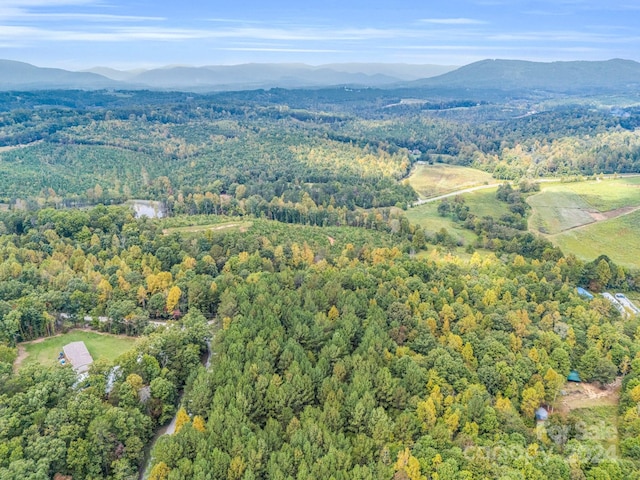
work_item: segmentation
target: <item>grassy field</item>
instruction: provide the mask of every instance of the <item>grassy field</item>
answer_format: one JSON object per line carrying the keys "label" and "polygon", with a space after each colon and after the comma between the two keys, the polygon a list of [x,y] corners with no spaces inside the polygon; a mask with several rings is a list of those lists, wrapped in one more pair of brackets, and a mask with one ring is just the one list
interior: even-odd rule
{"label": "grassy field", "polygon": [[531,196],[527,200],[532,209],[529,221],[529,228],[545,234],[555,234],[582,225],[588,224],[596,221],[591,213],[593,209],[581,196],[574,192],[564,190],[561,185],[544,189],[541,193]]}
{"label": "grassy field", "polygon": [[606,254],[615,262],[629,267],[640,268],[640,209],[630,214],[592,224],[547,237],[566,253],[574,253],[577,257],[587,260],[592,260],[602,254]]}
{"label": "grassy field", "polygon": [[441,164],[430,165],[424,164],[418,164],[408,179],[410,184],[422,198],[427,198],[448,193],[453,191],[480,185],[497,182],[489,173],[466,167]]}
{"label": "grassy field", "polygon": [[531,230],[553,235],[580,226],[614,217],[618,214],[617,210],[640,205],[640,177],[631,177],[571,183],[560,183],[542,184],[542,191],[538,194],[530,196],[527,201],[532,207],[529,225]]}
{"label": "grassy field", "polygon": [[24,349],[22,357],[18,359],[23,366],[36,363],[47,366],[52,366],[58,364],[57,358],[63,346],[69,343],[83,340],[94,360],[102,359],[113,360],[123,353],[132,348],[136,341],[135,338],[111,335],[85,331],[75,330],[69,333],[21,344],[20,347]]}
{"label": "grassy field", "polygon": [[606,254],[617,263],[636,268],[640,266],[640,210],[634,210],[640,207],[640,177],[609,179],[572,183],[560,183],[542,184],[542,191],[526,200],[533,207],[529,220],[529,229],[535,232],[543,233],[566,253],[572,253],[585,260],[592,260],[602,254]]}
{"label": "grassy field", "polygon": [[410,208],[406,213],[406,218],[413,224],[421,225],[428,233],[433,234],[444,228],[455,238],[462,241],[466,245],[473,242],[477,237],[474,233],[464,228],[459,224],[455,222],[449,217],[443,217],[438,214],[437,209],[439,202],[433,202]]}
{"label": "grassy field", "polygon": [[[448,217],[443,217],[438,214],[437,209],[440,202],[436,201],[411,208],[405,213],[411,223],[420,225],[430,233],[434,233],[444,228],[453,236],[461,240],[467,245],[475,241],[476,235]],[[463,194],[462,196],[469,207],[471,213],[479,217],[490,216],[497,218],[504,214],[509,212],[507,204],[496,199],[496,192],[497,188],[492,188]]]}
{"label": "grassy field", "polygon": [[590,440],[600,444],[608,458],[616,458],[618,449],[619,438],[618,431],[618,405],[603,405],[587,408],[582,408],[571,411],[572,416],[578,419],[578,427],[581,439],[586,440]]}
{"label": "grassy field", "polygon": [[229,222],[211,224],[186,226],[167,228],[162,231],[166,235],[174,233],[186,234],[204,231],[224,231],[226,232],[236,230],[245,231],[252,226],[252,222],[241,221]]}

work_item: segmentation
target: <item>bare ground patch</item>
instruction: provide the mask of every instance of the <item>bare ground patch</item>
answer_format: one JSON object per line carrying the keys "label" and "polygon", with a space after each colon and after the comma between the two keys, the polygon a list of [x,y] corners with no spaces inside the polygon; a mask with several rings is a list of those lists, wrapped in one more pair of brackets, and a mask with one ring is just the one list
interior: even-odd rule
{"label": "bare ground patch", "polygon": [[562,413],[568,413],[576,409],[589,408],[601,406],[613,406],[618,405],[620,396],[621,382],[621,376],[617,380],[601,389],[597,384],[587,383],[567,383],[564,389],[565,395],[559,397],[556,403],[556,411]]}

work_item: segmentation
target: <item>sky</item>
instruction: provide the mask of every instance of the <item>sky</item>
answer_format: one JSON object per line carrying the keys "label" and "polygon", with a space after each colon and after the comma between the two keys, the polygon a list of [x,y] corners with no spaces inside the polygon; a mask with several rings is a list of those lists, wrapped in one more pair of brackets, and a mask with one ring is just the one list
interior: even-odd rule
{"label": "sky", "polygon": [[298,62],[316,65],[330,63],[361,62],[461,65],[488,58],[522,59],[535,61],[629,59],[640,61],[640,2],[634,0],[322,0],[0,0],[0,58],[24,61],[37,65],[78,70],[98,66],[126,69],[148,68],[166,65],[207,65],[247,63]]}

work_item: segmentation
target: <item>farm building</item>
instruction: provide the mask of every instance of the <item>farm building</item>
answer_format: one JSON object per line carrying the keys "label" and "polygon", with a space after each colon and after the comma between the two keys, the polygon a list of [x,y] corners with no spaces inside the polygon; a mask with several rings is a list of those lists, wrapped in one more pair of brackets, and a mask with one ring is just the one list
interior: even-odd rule
{"label": "farm building", "polygon": [[91,355],[87,349],[85,343],[81,341],[77,341],[68,344],[63,347],[63,351],[66,358],[71,364],[75,371],[79,374],[86,373],[93,361]]}

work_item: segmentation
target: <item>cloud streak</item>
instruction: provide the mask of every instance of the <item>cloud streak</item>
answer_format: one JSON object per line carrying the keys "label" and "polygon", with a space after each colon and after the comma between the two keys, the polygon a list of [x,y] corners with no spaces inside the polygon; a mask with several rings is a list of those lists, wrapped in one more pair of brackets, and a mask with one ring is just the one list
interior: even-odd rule
{"label": "cloud streak", "polygon": [[481,25],[489,23],[482,20],[467,18],[426,18],[419,21],[425,23],[443,25]]}

